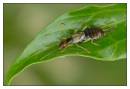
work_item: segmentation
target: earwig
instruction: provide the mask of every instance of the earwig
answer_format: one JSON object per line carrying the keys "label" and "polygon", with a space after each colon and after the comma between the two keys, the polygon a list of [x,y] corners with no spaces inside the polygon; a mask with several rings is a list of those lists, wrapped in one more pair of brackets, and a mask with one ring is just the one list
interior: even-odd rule
{"label": "earwig", "polygon": [[102,30],[104,29],[97,27],[89,27],[91,28],[86,28],[81,32],[77,33],[66,39],[62,41],[61,42],[59,45],[60,48],[63,49],[70,45],[70,44],[74,44],[81,43],[85,41],[90,41],[91,40],[92,41],[100,38],[105,35],[105,31]]}

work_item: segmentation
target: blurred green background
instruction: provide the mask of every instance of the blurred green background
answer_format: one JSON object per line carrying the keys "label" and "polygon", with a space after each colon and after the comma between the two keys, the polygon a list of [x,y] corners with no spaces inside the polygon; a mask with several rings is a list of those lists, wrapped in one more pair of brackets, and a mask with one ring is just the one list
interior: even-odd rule
{"label": "blurred green background", "polygon": [[[33,65],[26,69],[22,72],[18,74],[18,76],[14,78],[12,85],[126,85],[127,81],[127,71],[126,64],[127,66],[126,60],[120,60],[111,62],[109,61],[98,61],[81,57],[67,57],[63,58],[40,63],[38,64]],[[24,49],[28,44],[38,33],[40,31],[46,26],[52,22],[59,16],[66,12],[67,12],[84,6],[88,4],[10,4],[4,3],[4,78],[7,71],[11,65],[15,60],[22,52]]]}

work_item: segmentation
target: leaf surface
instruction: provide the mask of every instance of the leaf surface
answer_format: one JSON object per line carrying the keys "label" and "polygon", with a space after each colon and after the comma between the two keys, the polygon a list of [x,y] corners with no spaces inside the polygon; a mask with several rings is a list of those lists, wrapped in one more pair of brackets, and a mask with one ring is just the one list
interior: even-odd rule
{"label": "leaf surface", "polygon": [[[98,4],[100,5],[88,5],[85,7],[65,14],[61,16],[41,31],[35,38],[25,49],[23,53],[17,58],[15,63],[10,67],[10,69],[7,74],[5,81],[4,81],[6,85],[8,85],[13,77],[28,66],[35,63],[41,62],[47,60],[53,59],[57,57],[70,56],[82,56],[91,58],[97,60],[108,61],[112,61],[122,59],[126,59],[126,4],[106,4],[102,5]],[[71,36],[77,32],[78,32],[82,31],[84,26],[92,27],[90,26],[106,27],[108,31],[110,29],[114,30],[110,32],[105,36],[95,41],[95,43],[99,44],[99,46],[94,46],[96,45],[91,44],[91,42],[85,42],[78,44],[80,47],[76,45],[71,45],[64,49],[59,49],[59,45],[62,40]],[[87,52],[83,49],[86,49],[90,51],[90,53]]]}

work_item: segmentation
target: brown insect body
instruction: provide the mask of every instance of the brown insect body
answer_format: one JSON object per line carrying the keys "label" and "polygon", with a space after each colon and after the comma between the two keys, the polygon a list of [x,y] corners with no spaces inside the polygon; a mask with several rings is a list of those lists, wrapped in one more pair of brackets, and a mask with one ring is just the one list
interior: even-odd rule
{"label": "brown insect body", "polygon": [[73,36],[64,40],[60,43],[59,47],[63,49],[64,48],[66,48],[69,44],[73,44],[80,43],[84,41],[87,41],[94,40],[98,39],[105,34],[103,30],[101,28],[95,27],[91,27],[93,28],[87,28],[82,32],[77,33],[73,35],[71,35]]}
{"label": "brown insect body", "polygon": [[101,28],[95,27],[91,27],[93,28],[88,28],[84,30],[85,36],[91,38],[91,40],[99,39],[100,37],[105,35],[105,33]]}

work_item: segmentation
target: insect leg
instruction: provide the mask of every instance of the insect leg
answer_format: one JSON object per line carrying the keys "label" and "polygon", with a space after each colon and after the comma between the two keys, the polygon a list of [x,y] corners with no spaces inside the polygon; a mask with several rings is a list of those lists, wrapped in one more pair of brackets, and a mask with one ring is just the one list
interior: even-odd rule
{"label": "insect leg", "polygon": [[63,53],[67,47],[63,48],[64,49],[58,48],[62,51],[59,52]]}
{"label": "insect leg", "polygon": [[99,44],[95,43],[93,39],[91,40],[91,44],[96,45],[94,46],[99,46]]}
{"label": "insect leg", "polygon": [[85,48],[77,44],[75,44],[75,45],[88,53],[90,53],[90,51],[89,51]]}
{"label": "insect leg", "polygon": [[114,27],[115,29],[117,25],[116,26],[115,21],[111,21],[111,22],[106,23],[106,25],[101,25],[101,28],[104,29],[104,32],[110,32],[114,31]]}
{"label": "insect leg", "polygon": [[90,28],[88,26],[84,26],[82,29],[83,32],[86,28]]}

